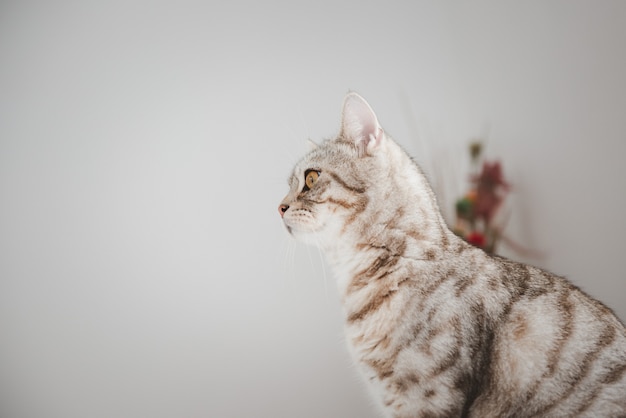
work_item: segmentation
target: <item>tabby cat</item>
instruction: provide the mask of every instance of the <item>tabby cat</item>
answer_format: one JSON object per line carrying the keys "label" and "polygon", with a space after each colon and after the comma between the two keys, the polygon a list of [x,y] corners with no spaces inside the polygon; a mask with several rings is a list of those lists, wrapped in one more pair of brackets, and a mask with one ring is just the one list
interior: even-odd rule
{"label": "tabby cat", "polygon": [[413,160],[383,131],[371,107],[357,94],[351,93],[345,98],[340,135],[315,147],[297,163],[289,180],[290,191],[278,208],[288,232],[297,239],[320,246],[335,271],[345,316],[346,335],[349,348],[387,417],[626,417],[626,329],[611,311],[566,280],[537,268],[492,256],[464,242],[447,228],[427,180]]}

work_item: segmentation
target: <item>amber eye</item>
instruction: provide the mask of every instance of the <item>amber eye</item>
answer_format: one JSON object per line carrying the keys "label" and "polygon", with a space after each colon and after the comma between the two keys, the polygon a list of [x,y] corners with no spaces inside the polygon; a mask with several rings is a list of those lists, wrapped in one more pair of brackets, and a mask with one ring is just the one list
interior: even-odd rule
{"label": "amber eye", "polygon": [[304,191],[311,189],[318,179],[319,177],[320,172],[315,170],[307,170],[305,173],[305,186],[303,190]]}

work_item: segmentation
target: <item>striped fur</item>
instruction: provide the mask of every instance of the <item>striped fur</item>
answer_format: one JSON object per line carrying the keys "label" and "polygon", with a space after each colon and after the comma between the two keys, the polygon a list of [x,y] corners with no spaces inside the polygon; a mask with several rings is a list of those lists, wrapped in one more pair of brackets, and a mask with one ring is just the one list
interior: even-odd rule
{"label": "striped fur", "polygon": [[[345,314],[347,341],[351,352],[372,389],[386,417],[626,417],[626,329],[607,307],[590,297],[564,279],[534,267],[491,256],[459,239],[447,228],[425,177],[404,151],[383,132],[370,106],[353,92],[346,97],[340,136],[316,147],[297,163],[290,179],[290,191],[279,208],[287,229],[294,237],[323,248],[336,273]],[[305,187],[304,172],[316,169],[320,174],[313,187]]]}

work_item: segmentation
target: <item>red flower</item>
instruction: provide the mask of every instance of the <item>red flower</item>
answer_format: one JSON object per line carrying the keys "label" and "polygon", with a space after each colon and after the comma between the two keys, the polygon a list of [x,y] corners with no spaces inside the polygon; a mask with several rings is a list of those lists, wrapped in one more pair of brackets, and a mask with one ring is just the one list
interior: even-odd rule
{"label": "red flower", "polygon": [[479,232],[474,231],[467,235],[465,239],[471,244],[481,248],[484,248],[486,244],[486,239],[484,235]]}

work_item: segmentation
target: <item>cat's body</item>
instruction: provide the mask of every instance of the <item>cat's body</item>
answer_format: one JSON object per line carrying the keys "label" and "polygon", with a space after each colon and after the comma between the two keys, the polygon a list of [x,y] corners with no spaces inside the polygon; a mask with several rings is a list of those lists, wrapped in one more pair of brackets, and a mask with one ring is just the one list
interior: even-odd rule
{"label": "cat's body", "polygon": [[296,166],[290,181],[291,190],[279,208],[288,231],[298,239],[321,246],[335,270],[346,318],[346,338],[350,349],[388,418],[431,417],[626,417],[626,332],[622,323],[605,307],[563,279],[536,268],[489,255],[461,240],[447,228],[425,177],[405,152],[382,131],[372,110],[360,96],[352,93],[345,100],[341,134],[310,151]]}

